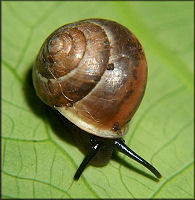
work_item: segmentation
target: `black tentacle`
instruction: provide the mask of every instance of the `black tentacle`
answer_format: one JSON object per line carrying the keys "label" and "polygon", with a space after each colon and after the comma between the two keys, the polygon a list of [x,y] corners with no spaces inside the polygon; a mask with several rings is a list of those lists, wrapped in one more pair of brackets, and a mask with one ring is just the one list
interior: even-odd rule
{"label": "black tentacle", "polygon": [[92,148],[91,148],[86,156],[80,165],[76,172],[74,176],[74,180],[78,180],[80,177],[82,173],[87,165],[94,157],[98,152],[103,145],[102,142],[91,139],[92,141],[90,142],[94,144],[93,145]]}
{"label": "black tentacle", "polygon": [[155,168],[145,160],[138,155],[127,146],[122,139],[119,139],[115,141],[114,146],[115,150],[117,150],[131,158],[138,162],[144,166],[152,172],[157,178],[161,178],[161,175],[156,168]]}

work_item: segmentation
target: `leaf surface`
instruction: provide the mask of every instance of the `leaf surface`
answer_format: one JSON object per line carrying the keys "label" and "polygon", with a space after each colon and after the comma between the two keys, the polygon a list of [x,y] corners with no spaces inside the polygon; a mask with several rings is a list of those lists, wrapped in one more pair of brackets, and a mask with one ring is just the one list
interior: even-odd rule
{"label": "leaf surface", "polygon": [[[2,184],[2,198],[8,198],[193,198],[193,73],[193,2],[51,2],[46,2],[2,2],[2,152],[1,162]],[[98,17],[114,20],[128,27],[139,39],[143,46],[148,61],[148,80],[145,95],[141,104],[130,124],[129,131],[125,137],[126,143],[140,155],[154,165],[161,173],[163,177],[159,182],[155,181],[149,171],[132,160],[120,154],[112,158],[108,165],[101,168],[90,165],[85,171],[78,182],[73,182],[73,176],[84,156],[77,144],[77,139],[66,130],[66,124],[61,123],[55,115],[36,97],[32,85],[31,71],[34,60],[39,49],[44,40],[50,33],[61,25],[82,19]]]}

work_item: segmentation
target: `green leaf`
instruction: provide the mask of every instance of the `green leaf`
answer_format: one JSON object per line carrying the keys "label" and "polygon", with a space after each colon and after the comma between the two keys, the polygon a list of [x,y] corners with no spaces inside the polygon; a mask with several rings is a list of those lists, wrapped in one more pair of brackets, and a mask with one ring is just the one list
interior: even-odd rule
{"label": "green leaf", "polygon": [[[94,2],[56,2],[45,1],[41,2],[2,2],[2,144],[1,170],[2,174],[2,198],[8,198],[193,198],[193,83],[193,2]],[[139,108],[131,122],[129,131],[125,137],[126,143],[140,155],[155,166],[163,176],[160,181],[155,181],[152,174],[142,166],[130,159],[120,154],[112,158],[108,165],[101,167],[89,166],[77,182],[73,182],[73,175],[84,157],[83,153],[73,132],[67,130],[67,121],[65,124],[58,120],[59,118],[36,97],[32,86],[31,69],[36,55],[45,38],[54,30],[64,24],[82,19],[96,17],[114,20],[128,27],[139,39],[142,44],[146,54],[148,65],[148,80],[145,95]]]}

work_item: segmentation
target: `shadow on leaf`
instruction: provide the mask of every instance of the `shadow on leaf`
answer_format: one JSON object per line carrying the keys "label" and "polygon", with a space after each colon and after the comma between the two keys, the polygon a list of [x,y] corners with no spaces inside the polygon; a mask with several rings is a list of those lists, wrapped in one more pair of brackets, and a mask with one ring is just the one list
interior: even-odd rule
{"label": "shadow on leaf", "polygon": [[65,118],[58,112],[52,108],[43,103],[36,94],[33,84],[32,77],[32,72],[33,64],[32,64],[26,74],[24,86],[24,91],[25,97],[30,108],[35,115],[40,118],[47,122],[51,127],[54,133],[62,139],[67,142],[73,145],[75,145],[73,134],[79,131],[79,128],[77,127]]}

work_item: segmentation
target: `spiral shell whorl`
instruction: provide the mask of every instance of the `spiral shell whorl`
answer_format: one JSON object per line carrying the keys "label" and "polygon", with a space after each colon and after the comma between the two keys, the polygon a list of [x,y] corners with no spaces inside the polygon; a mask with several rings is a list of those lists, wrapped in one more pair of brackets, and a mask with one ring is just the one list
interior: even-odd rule
{"label": "spiral shell whorl", "polygon": [[[54,107],[58,110],[66,117],[81,128],[93,134],[105,137],[121,137],[125,132],[125,126],[131,118],[136,110],[141,100],[144,93],[147,75],[147,66],[143,50],[139,42],[131,32],[123,26],[115,22],[101,19],[89,19],[66,25],[61,27],[52,33],[46,40],[40,50],[35,63],[33,73],[33,79],[35,88],[38,95],[44,102],[50,106]],[[99,135],[100,128],[103,135]]]}
{"label": "spiral shell whorl", "polygon": [[[86,23],[82,24],[77,23],[73,25],[78,28],[70,28],[65,25],[50,35],[44,43],[37,57],[35,65],[38,68],[35,72],[37,77],[43,81],[39,83],[41,88],[45,89],[39,95],[45,103],[51,106],[64,106],[75,103],[87,95],[100,79],[106,68],[109,56],[109,42],[106,37],[100,26]],[[44,97],[47,92],[46,98]]]}

